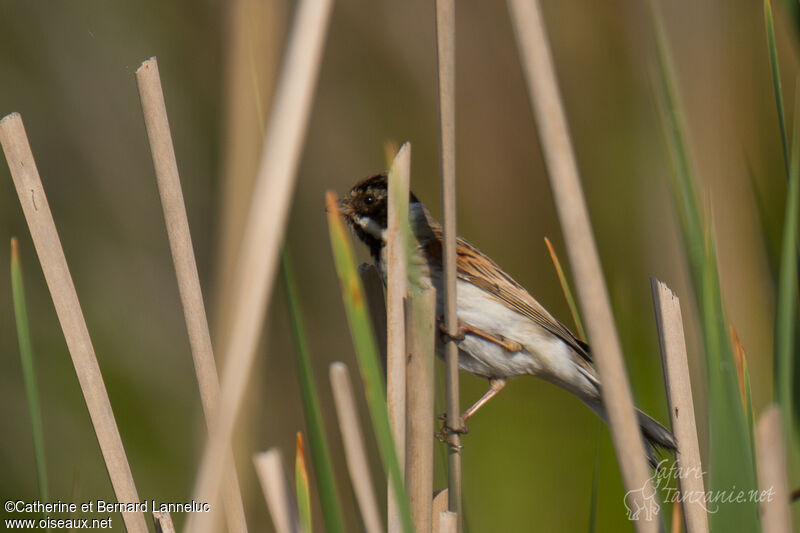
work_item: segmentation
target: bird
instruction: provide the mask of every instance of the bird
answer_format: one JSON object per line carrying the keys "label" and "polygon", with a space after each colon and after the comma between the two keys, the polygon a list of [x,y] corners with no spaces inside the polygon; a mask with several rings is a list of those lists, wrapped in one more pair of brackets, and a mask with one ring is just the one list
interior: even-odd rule
{"label": "bird", "polygon": [[[457,342],[459,369],[489,380],[489,390],[461,415],[461,427],[449,430],[465,432],[467,420],[503,389],[509,378],[528,375],[543,379],[574,394],[603,420],[607,422],[600,380],[593,365],[591,348],[554,317],[525,289],[491,259],[466,240],[459,237],[456,243],[457,282],[456,287],[458,331],[446,332],[443,322],[443,229],[422,202],[410,191],[409,198],[409,222],[417,244],[409,263],[416,266],[417,276],[413,277],[419,289],[434,288],[436,292],[436,314],[442,336]],[[339,211],[357,237],[367,247],[385,285],[387,272],[388,176],[380,172],[358,182],[338,202]],[[676,450],[676,442],[670,431],[638,408],[636,414],[651,466],[657,467],[656,449]],[[443,342],[437,342],[436,354],[443,358]]]}

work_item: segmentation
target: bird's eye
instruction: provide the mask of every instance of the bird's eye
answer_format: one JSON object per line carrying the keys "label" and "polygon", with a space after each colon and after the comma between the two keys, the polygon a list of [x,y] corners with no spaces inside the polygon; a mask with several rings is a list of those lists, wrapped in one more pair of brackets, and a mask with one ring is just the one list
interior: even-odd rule
{"label": "bird's eye", "polygon": [[364,200],[365,204],[369,206],[375,203],[375,196],[371,195],[367,195]]}

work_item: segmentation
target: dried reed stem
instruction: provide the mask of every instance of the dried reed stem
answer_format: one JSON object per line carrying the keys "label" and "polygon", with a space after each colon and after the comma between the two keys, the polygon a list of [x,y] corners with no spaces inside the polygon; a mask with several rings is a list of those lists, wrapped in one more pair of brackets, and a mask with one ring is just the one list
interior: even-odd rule
{"label": "dried reed stem", "polygon": [[[596,364],[603,386],[603,402],[606,409],[624,484],[627,490],[648,489],[652,486],[641,434],[635,415],[628,381],[608,295],[571,144],[566,118],[558,89],[556,75],[538,1],[508,0],[509,7],[547,168],[562,229],[592,350],[596,357]],[[636,526],[638,531],[656,531],[659,522],[638,520]]]}
{"label": "dried reed stem", "polygon": [[[275,275],[280,248],[294,187],[294,181],[310,112],[313,94],[333,0],[304,0],[299,3],[277,89],[275,102],[265,138],[263,151],[237,267],[237,286],[234,292],[231,335],[225,350],[225,363],[220,400],[208,445],[205,449],[194,492],[195,501],[216,502],[225,459],[254,358]],[[199,515],[189,531],[206,532],[211,526],[210,512]]]}
{"label": "dried reed stem", "polygon": [[[447,488],[445,488],[435,492],[432,500],[432,531],[435,533],[442,531],[442,515],[448,513],[448,509],[449,501],[448,503],[449,492]],[[449,513],[451,514],[455,517],[454,513]]]}
{"label": "dried reed stem", "polygon": [[410,290],[406,306],[407,381],[407,452],[405,469],[406,485],[414,528],[417,533],[430,533],[432,529],[432,510],[434,451],[434,360],[436,317],[436,296],[434,288],[421,291]]}
{"label": "dried reed stem", "polygon": [[224,21],[224,72],[222,78],[223,104],[224,108],[221,114],[221,165],[218,205],[219,213],[216,240],[217,253],[215,259],[212,301],[215,311],[212,315],[212,327],[216,348],[227,346],[231,327],[231,313],[235,282],[237,253],[240,249],[260,156],[267,116],[262,102],[271,102],[282,46],[283,32],[288,6],[284,2],[241,0],[231,0],[220,5]]}
{"label": "dried reed stem", "polygon": [[154,511],[152,513],[155,526],[156,533],[175,533],[175,529],[172,521],[170,513],[165,511]]}
{"label": "dried reed stem", "polygon": [[363,521],[367,533],[380,533],[384,532],[376,497],[367,461],[367,455],[350,377],[347,365],[341,362],[334,362],[329,366],[330,381],[343,443],[348,470]]}
{"label": "dried reed stem", "polygon": [[669,409],[672,429],[678,445],[677,461],[681,474],[678,479],[681,494],[687,496],[682,501],[687,533],[705,533],[709,531],[708,519],[705,500],[697,497],[705,494],[702,467],[696,428],[693,400],[680,303],[678,299],[666,284],[652,277],[651,284],[660,342],[664,377],[669,404]]}
{"label": "dried reed stem", "polygon": [[[445,343],[447,427],[456,429],[462,424],[459,400],[458,349],[454,339],[458,326],[456,307],[456,189],[455,162],[455,0],[436,0],[437,57],[439,90],[441,145],[442,202],[444,241],[443,246],[444,294],[444,321],[446,330],[453,335]],[[451,431],[446,438],[449,446],[448,462],[449,510],[457,513],[461,530],[462,501],[461,486],[461,438],[459,433]]]}
{"label": "dried reed stem", "polygon": [[[149,141],[177,279],[203,409],[208,427],[212,426],[213,412],[217,405],[219,393],[219,384],[202,292],[193,249],[190,232],[171,135],[157,61],[154,57],[142,63],[136,74],[142,107]],[[232,452],[226,460],[223,498],[228,522],[228,529],[232,532],[246,532],[247,528],[241,494]]]}
{"label": "dried reed stem", "polygon": [[774,404],[766,408],[756,424],[756,453],[759,487],[764,497],[761,502],[761,511],[762,525],[764,533],[788,533],[792,531],[792,514],[790,504],[790,494],[788,486],[788,480],[785,441],[782,425],[780,408]]}
{"label": "dried reed stem", "polygon": [[449,511],[444,511],[439,514],[438,524],[438,528],[434,530],[434,533],[456,533],[458,530],[458,516],[456,513]]}
{"label": "dried reed stem", "polygon": [[[387,403],[399,464],[404,465],[406,446],[406,390],[407,386],[406,363],[405,313],[404,308],[408,282],[406,243],[407,231],[402,225],[407,223],[410,180],[410,144],[405,144],[394,158],[389,173],[389,195],[387,236],[388,240],[387,263]],[[388,483],[388,532],[395,533],[401,531],[402,527],[392,486]]]}
{"label": "dried reed stem", "polygon": [[[13,113],[0,120],[0,140],[17,192],[76,372],[117,500],[124,503],[138,503],[139,499],[129,465],[85,321],[57,231],[25,131],[21,117],[18,113]],[[143,514],[139,512],[122,512],[125,528],[132,533],[147,533],[148,529]]]}
{"label": "dried reed stem", "polygon": [[301,529],[292,490],[287,480],[280,450],[273,448],[255,455],[253,459],[258,477],[277,533],[300,533]]}
{"label": "dried reed stem", "polygon": [[366,263],[359,266],[359,272],[371,317],[373,329],[378,346],[385,377],[387,372],[387,309],[383,283],[380,278],[380,275],[375,265]]}

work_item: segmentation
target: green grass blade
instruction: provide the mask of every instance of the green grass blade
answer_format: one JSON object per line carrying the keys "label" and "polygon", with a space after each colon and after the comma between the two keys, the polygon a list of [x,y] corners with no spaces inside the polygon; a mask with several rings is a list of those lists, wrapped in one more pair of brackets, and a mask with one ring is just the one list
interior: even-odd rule
{"label": "green grass blade", "polygon": [[800,113],[796,113],[790,167],[788,193],[786,199],[776,302],[774,370],[776,398],[781,408],[787,438],[791,439],[793,396],[793,363],[795,348],[795,329],[797,314],[797,298],[798,280],[797,276],[798,258],[797,240],[800,205],[800,126]]}
{"label": "green grass blade", "polygon": [[25,294],[17,238],[11,238],[11,265],[10,269],[14,311],[20,352],[23,375],[32,429],[34,452],[41,502],[49,502],[47,470],[45,456],[43,428],[39,398],[28,319]]}
{"label": "green grass blade", "polygon": [[301,526],[304,533],[312,533],[312,528],[311,507],[310,500],[309,483],[303,444],[302,434],[298,431],[296,439],[295,482],[299,516]]}
{"label": "green grass blade", "polygon": [[748,428],[751,441],[753,441],[754,437],[755,413],[752,403],[751,386],[750,377],[746,359],[745,358],[743,367],[745,398],[745,405]]}
{"label": "green grass blade", "polygon": [[766,250],[766,257],[770,275],[770,282],[773,286],[777,285],[779,266],[779,238],[777,228],[778,225],[774,213],[775,209],[770,209],[765,196],[757,185],[758,181],[756,174],[749,160],[747,165],[751,191],[756,205],[761,236]]}
{"label": "green grass blade", "polygon": [[579,312],[565,274],[557,255],[549,239],[546,236],[544,239],[559,279],[560,284],[579,335],[581,341],[586,341],[586,335],[582,323]]}
{"label": "green grass blade", "polygon": [[[789,440],[793,434],[794,420],[792,415],[794,374],[793,360],[798,351],[795,345],[795,330],[797,311],[797,292],[798,280],[789,280],[790,276],[800,277],[798,268],[797,227],[798,208],[797,204],[798,188],[796,181],[798,149],[797,111],[795,118],[795,126],[791,154],[788,147],[788,139],[780,73],[780,67],[775,34],[772,0],[764,0],[765,30],[782,144],[788,187],[785,210],[778,279],[775,337],[774,371],[776,398],[782,409],[784,426]],[[795,1],[787,1],[785,6],[797,23],[798,8]],[[794,268],[794,272],[790,272],[789,268]]]}
{"label": "green grass blade", "polygon": [[736,360],[737,373],[742,404],[746,419],[748,432],[751,442],[754,442],[754,426],[755,420],[754,411],[752,405],[752,399],[749,372],[747,362],[746,354],[735,327],[731,325],[730,329],[733,348]]}
{"label": "green grass blade", "polygon": [[367,308],[364,294],[350,242],[340,216],[335,195],[330,191],[326,198],[330,238],[347,317],[364,387],[374,432],[385,471],[397,498],[397,506],[400,513],[403,529],[407,533],[414,533],[406,493],[403,484],[403,475],[398,461],[390,426],[384,388],[377,347]]}
{"label": "green grass blade", "polygon": [[786,175],[788,181],[790,170],[788,140],[788,136],[786,127],[780,70],[775,34],[773,13],[771,0],[764,0],[764,10],[765,26],[774,94],[778,116],[784,161]]}
{"label": "green grass blade", "polygon": [[282,267],[282,276],[286,293],[293,336],[296,348],[296,357],[297,371],[313,466],[315,470],[323,517],[327,531],[334,533],[341,533],[345,531],[332,463],[325,433],[318,392],[316,386],[295,281],[290,256],[285,247],[281,255]]}
{"label": "green grass blade", "polygon": [[[666,137],[674,165],[672,187],[700,314],[705,351],[708,382],[711,432],[710,489],[713,494],[755,490],[756,484],[751,441],[744,412],[741,406],[736,366],[725,321],[715,253],[710,224],[704,222],[698,205],[684,131],[660,21],[654,16],[658,63],[658,87]],[[749,503],[720,503],[717,512],[710,515],[712,531],[759,531],[757,504]]]}
{"label": "green grass blade", "polygon": [[703,240],[703,226],[697,205],[697,200],[692,179],[681,114],[677,106],[673,81],[659,22],[656,21],[658,31],[656,40],[657,50],[660,98],[659,100],[662,120],[674,169],[671,182],[676,207],[695,289],[699,289],[698,283],[703,277],[705,258],[705,248]]}
{"label": "green grass blade", "polygon": [[[710,485],[714,495],[740,490],[748,491],[757,489],[754,463],[753,446],[744,409],[740,409],[741,399],[738,387],[738,377],[723,312],[714,244],[710,223],[706,228],[706,266],[703,279],[700,305],[704,333],[709,380],[709,398],[711,433]],[[720,504],[719,512],[710,515],[711,529],[721,531],[759,531],[757,504],[753,502]]]}

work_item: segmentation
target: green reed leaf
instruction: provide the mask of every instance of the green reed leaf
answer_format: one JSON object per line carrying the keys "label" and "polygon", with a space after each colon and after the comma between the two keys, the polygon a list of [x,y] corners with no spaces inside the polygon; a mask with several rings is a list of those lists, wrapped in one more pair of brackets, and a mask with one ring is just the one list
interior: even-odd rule
{"label": "green reed leaf", "polygon": [[43,428],[32,346],[28,320],[27,309],[18,243],[17,238],[11,238],[11,279],[13,303],[23,373],[23,377],[32,429],[34,454],[39,488],[41,502],[49,502],[47,470],[45,454]]}
{"label": "green reed leaf", "polygon": [[375,436],[385,472],[397,498],[397,505],[405,533],[414,533],[406,493],[403,483],[403,475],[398,460],[391,431],[377,346],[370,320],[363,289],[351,245],[339,212],[335,193],[328,192],[326,198],[330,238],[347,317],[364,387]]}
{"label": "green reed leaf", "polygon": [[312,521],[310,497],[308,474],[305,457],[302,434],[298,432],[296,436],[295,482],[298,507],[298,512],[301,526],[304,533],[312,533]]}
{"label": "green reed leaf", "polygon": [[314,378],[312,365],[290,256],[288,251],[285,247],[281,255],[282,273],[289,311],[292,333],[296,349],[295,358],[303,408],[307,428],[309,445],[313,466],[315,470],[323,517],[327,532],[341,533],[345,531],[330,453],[325,432],[316,383]]}
{"label": "green reed leaf", "polygon": [[[672,189],[692,278],[697,305],[700,313],[707,371],[709,420],[711,425],[710,489],[713,495],[757,489],[752,451],[752,444],[740,398],[736,366],[725,320],[711,226],[702,215],[695,192],[696,181],[692,171],[680,108],[678,103],[664,35],[659,19],[653,14],[658,62],[657,87],[665,134],[674,167],[672,175]],[[710,514],[711,529],[721,531],[759,531],[757,503],[740,503],[718,503],[717,512]]]}

